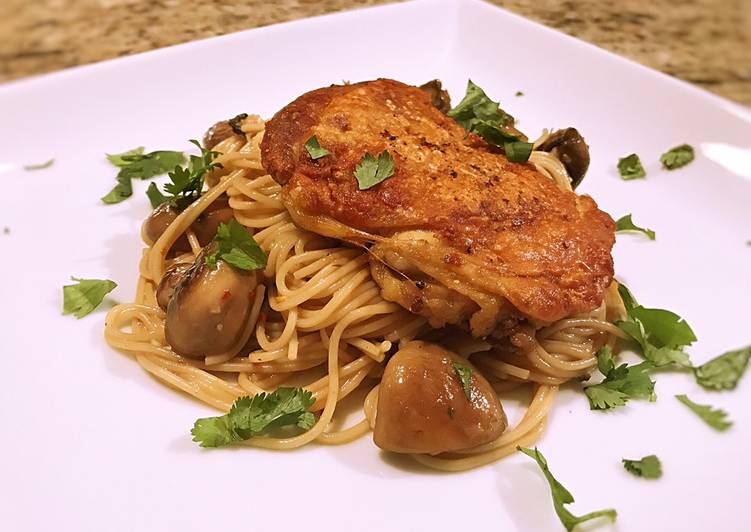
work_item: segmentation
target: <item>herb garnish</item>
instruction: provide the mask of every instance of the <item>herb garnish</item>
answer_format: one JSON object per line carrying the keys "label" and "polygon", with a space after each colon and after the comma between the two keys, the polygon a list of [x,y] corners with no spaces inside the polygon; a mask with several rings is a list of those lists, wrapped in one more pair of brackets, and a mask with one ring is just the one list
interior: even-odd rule
{"label": "herb garnish", "polygon": [[670,170],[676,169],[685,166],[694,160],[694,151],[693,147],[687,144],[682,144],[671,149],[662,155],[660,158],[663,168]]}
{"label": "herb garnish", "polygon": [[191,432],[194,441],[202,447],[218,447],[249,439],[271,429],[294,425],[306,430],[311,428],[315,423],[315,415],[308,410],[315,402],[311,392],[300,388],[282,387],[271,393],[262,392],[252,397],[242,397],[236,400],[228,413],[222,416],[197,419]]}
{"label": "herb garnish", "polygon": [[641,353],[647,361],[658,367],[674,364],[685,367],[691,366],[688,354],[683,349],[695,341],[696,337],[688,323],[684,319],[672,312],[664,309],[646,308],[638,304],[631,293],[625,285],[619,284],[618,290],[624,302],[627,312],[627,318],[616,322],[617,326],[635,340],[641,348]]}
{"label": "herb garnish", "polygon": [[453,361],[452,365],[460,382],[463,389],[465,395],[468,400],[471,400],[471,392],[472,386],[471,382],[472,374],[472,368],[459,362]]}
{"label": "herb garnish", "polygon": [[233,218],[228,224],[220,223],[214,240],[217,244],[215,251],[205,256],[205,263],[210,267],[215,268],[218,258],[235,267],[243,270],[252,271],[266,267],[267,257],[248,230]]}
{"label": "herb garnish", "polygon": [[515,94],[515,96],[519,97],[524,95],[524,93],[520,90],[518,90]]}
{"label": "herb garnish", "polygon": [[203,187],[205,174],[213,169],[222,168],[221,164],[212,162],[219,153],[202,147],[198,141],[191,139],[190,142],[197,146],[201,152],[200,156],[190,155],[187,167],[175,166],[173,170],[167,173],[171,182],[164,185],[164,190],[168,195],[163,195],[153,183],[148,187],[147,194],[153,208],[167,202],[177,207],[189,204],[199,196]]}
{"label": "herb garnish", "polygon": [[384,150],[376,160],[370,153],[366,154],[356,168],[354,174],[358,182],[358,186],[359,190],[366,190],[371,188],[383,181],[394,174],[394,162],[388,152]]}
{"label": "herb garnish", "polygon": [[575,516],[563,505],[573,503],[574,499],[571,493],[558,481],[553,476],[549,469],[546,459],[537,448],[533,449],[517,447],[519,451],[534,459],[542,471],[550,487],[552,497],[555,511],[566,530],[570,532],[579,524],[600,517],[606,517],[614,521],[618,515],[615,509],[606,509],[588,513],[582,516]]}
{"label": "herb garnish", "polygon": [[523,141],[513,130],[514,121],[512,117],[499,108],[499,103],[491,100],[480,87],[469,80],[464,98],[457,106],[449,111],[447,115],[452,118],[462,127],[468,131],[476,134],[492,145],[505,148],[506,156],[509,161],[522,163],[527,161],[532,151],[533,144]]}
{"label": "herb garnish", "polygon": [[321,147],[318,140],[315,135],[309,138],[304,145],[304,146],[311,158],[311,159],[316,160],[320,158],[330,154],[329,151]]}
{"label": "herb garnish", "polygon": [[655,455],[648,455],[639,460],[622,459],[622,462],[625,469],[636,476],[648,479],[656,479],[662,477],[662,471],[660,459]]}
{"label": "herb garnish", "polygon": [[34,164],[24,165],[23,168],[24,170],[29,171],[39,170],[49,168],[55,161],[54,157],[45,162],[40,164]]}
{"label": "herb garnish", "polygon": [[674,396],[685,405],[704,421],[713,428],[718,431],[724,431],[728,429],[732,426],[732,422],[726,420],[727,412],[720,409],[716,409],[708,405],[703,405],[695,403],[684,394]]}
{"label": "herb garnish", "polygon": [[624,232],[629,231],[640,232],[647,236],[651,240],[655,240],[656,234],[653,230],[645,228],[640,227],[634,224],[632,220],[632,214],[629,214],[622,217],[615,222],[616,228],[616,232]]}
{"label": "herb garnish", "polygon": [[729,390],[734,389],[747,368],[751,354],[751,346],[725,353],[717,357],[694,369],[695,376],[698,383],[706,389],[717,390]]}
{"label": "herb garnish", "polygon": [[606,410],[625,405],[629,399],[654,399],[654,384],[647,372],[653,368],[652,364],[645,362],[631,366],[625,363],[615,367],[612,350],[609,346],[604,346],[597,352],[598,369],[606,377],[601,383],[583,388],[593,410]]}
{"label": "herb garnish", "polygon": [[64,298],[63,307],[63,315],[72,314],[79,319],[87,315],[100,305],[106,295],[114,289],[117,285],[112,280],[87,279],[70,278],[77,284],[63,286],[63,291]]}
{"label": "herb garnish", "polygon": [[623,158],[619,159],[617,167],[620,175],[623,180],[630,180],[639,178],[643,178],[647,175],[637,154],[634,153]]}
{"label": "herb garnish", "polygon": [[181,164],[184,160],[183,152],[161,150],[143,154],[143,147],[139,147],[120,154],[107,154],[106,156],[110,163],[120,168],[116,178],[117,184],[108,194],[101,198],[104,203],[113,204],[121,202],[132,195],[132,179],[147,179],[160,175]]}

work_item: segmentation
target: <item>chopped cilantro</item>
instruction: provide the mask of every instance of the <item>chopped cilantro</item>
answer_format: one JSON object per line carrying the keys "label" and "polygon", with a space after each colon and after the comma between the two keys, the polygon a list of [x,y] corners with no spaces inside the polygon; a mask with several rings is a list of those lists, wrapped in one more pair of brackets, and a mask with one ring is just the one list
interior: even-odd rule
{"label": "chopped cilantro", "polygon": [[316,160],[320,158],[330,154],[329,151],[321,147],[318,140],[315,135],[310,137],[304,146],[311,158],[311,159]]}
{"label": "chopped cilantro", "polygon": [[219,447],[248,439],[275,428],[294,425],[306,430],[310,429],[315,423],[314,414],[308,410],[315,402],[311,392],[300,388],[290,388],[282,387],[271,393],[260,393],[252,397],[242,397],[236,400],[228,413],[222,416],[197,419],[191,432],[194,441],[202,447]]}
{"label": "chopped cilantro", "polygon": [[383,181],[394,174],[394,163],[388,152],[384,150],[377,159],[368,153],[363,158],[356,168],[354,174],[358,182],[358,186],[359,190],[366,190],[371,188]]}
{"label": "chopped cilantro", "polygon": [[160,150],[144,154],[142,146],[119,154],[106,154],[107,159],[112,164],[120,169],[116,177],[117,183],[113,189],[101,199],[104,203],[113,204],[121,202],[132,195],[132,179],[147,179],[165,173],[183,163],[185,155],[181,152]]}
{"label": "chopped cilantro", "polygon": [[655,455],[648,455],[639,460],[622,459],[622,461],[624,468],[635,476],[651,479],[656,479],[662,477],[662,471],[660,459]]}
{"label": "chopped cilantro", "polygon": [[647,236],[651,240],[655,240],[656,234],[653,230],[645,228],[640,227],[634,224],[632,220],[632,216],[633,215],[629,214],[622,217],[616,221],[616,232],[622,232],[629,231],[640,232]]}
{"label": "chopped cilantro", "polygon": [[515,94],[515,96],[519,97],[524,95],[524,93],[520,90],[518,90]]}
{"label": "chopped cilantro", "polygon": [[727,413],[720,409],[716,409],[708,405],[702,405],[695,403],[684,394],[674,396],[685,405],[704,421],[713,428],[718,431],[724,431],[728,429],[732,426],[732,422],[726,419]]}
{"label": "chopped cilantro", "polygon": [[630,180],[640,178],[644,178],[646,174],[638,155],[634,153],[625,157],[620,159],[617,166],[620,175],[623,180]]}
{"label": "chopped cilantro", "polygon": [[490,99],[481,88],[469,80],[464,98],[457,106],[449,111],[447,115],[452,118],[462,127],[468,131],[476,134],[492,145],[505,148],[507,160],[514,162],[527,162],[533,145],[522,140],[514,128],[513,132],[514,119],[500,108],[498,103]]}
{"label": "chopped cilantro", "polygon": [[670,170],[676,169],[685,166],[694,160],[694,151],[693,147],[687,144],[682,144],[671,149],[662,155],[660,158],[663,168]]}
{"label": "chopped cilantro", "polygon": [[598,369],[606,377],[601,383],[585,387],[584,391],[589,401],[591,410],[606,410],[625,405],[629,399],[647,399],[652,400],[654,396],[654,383],[647,372],[654,367],[648,361],[637,365],[630,366],[624,363],[617,367],[615,365],[611,348],[604,345],[597,353]]}
{"label": "chopped cilantro", "polygon": [[67,285],[63,287],[64,302],[63,303],[63,315],[72,314],[79,319],[87,315],[95,309],[103,300],[105,296],[117,286],[112,280],[86,279],[72,278],[77,284]]}
{"label": "chopped cilantro", "polygon": [[678,315],[668,310],[647,308],[637,304],[629,290],[623,284],[619,284],[618,290],[624,301],[628,315],[626,319],[618,321],[616,325],[634,339],[641,348],[641,353],[647,361],[658,367],[674,364],[685,367],[691,366],[688,354],[683,349],[695,341],[696,337],[688,323]]}
{"label": "chopped cilantro", "polygon": [[48,168],[52,166],[56,159],[52,158],[45,162],[40,164],[31,164],[23,166],[24,170],[29,171],[39,170]]}
{"label": "chopped cilantro", "polygon": [[471,401],[472,380],[471,382],[472,375],[472,371],[471,367],[465,365],[459,362],[453,361],[452,365],[460,382],[466,397],[466,398]]}
{"label": "chopped cilantro", "polygon": [[553,476],[548,466],[546,459],[537,448],[533,449],[517,447],[519,451],[535,460],[542,471],[550,487],[554,507],[555,511],[566,530],[570,532],[578,525],[582,523],[596,518],[605,517],[615,521],[617,514],[616,510],[612,509],[606,509],[588,513],[582,516],[575,516],[563,505],[573,503],[574,499],[571,493],[558,481]]}
{"label": "chopped cilantro", "polygon": [[197,140],[189,140],[200,149],[200,156],[190,155],[187,167],[176,166],[168,174],[171,182],[164,185],[164,190],[169,195],[157,195],[153,189],[146,192],[153,206],[156,201],[160,201],[159,205],[168,202],[174,205],[191,202],[199,196],[203,188],[205,174],[216,168],[222,168],[221,164],[212,162],[219,153],[202,147]]}
{"label": "chopped cilantro", "polygon": [[717,390],[729,390],[734,389],[747,368],[751,354],[751,345],[744,348],[728,352],[721,355],[694,369],[695,376],[698,383],[706,389]]}
{"label": "chopped cilantro", "polygon": [[214,239],[216,246],[214,252],[205,256],[205,263],[211,267],[215,267],[218,258],[237,268],[250,271],[265,268],[267,261],[267,257],[248,230],[233,218],[228,224],[220,224]]}

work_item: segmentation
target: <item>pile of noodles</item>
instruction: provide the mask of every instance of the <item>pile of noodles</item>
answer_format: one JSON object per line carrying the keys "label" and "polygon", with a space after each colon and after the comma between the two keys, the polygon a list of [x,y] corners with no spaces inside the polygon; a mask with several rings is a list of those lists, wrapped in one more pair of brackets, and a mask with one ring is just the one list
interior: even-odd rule
{"label": "pile of noodles", "polygon": [[[371,277],[367,252],[298,228],[280,201],[281,187],[263,170],[259,146],[264,133],[264,121],[252,115],[242,122],[243,135],[233,135],[214,147],[222,166],[207,177],[208,189],[173,222],[153,246],[144,250],[135,302],[116,306],[107,316],[105,334],[108,344],[133,355],[140,365],[159,380],[226,412],[237,398],[273,390],[282,384],[301,386],[312,392],[315,402],[311,409],[319,415],[315,426],[300,435],[285,438],[255,437],[246,442],[252,446],[289,450],[315,441],[326,444],[343,444],[369,433],[375,422],[379,381],[389,350],[431,330],[426,320],[381,297],[379,287]],[[175,355],[165,340],[165,313],[156,303],[155,290],[166,269],[177,262],[193,262],[201,247],[188,227],[211,203],[225,193],[237,221],[251,229],[258,244],[269,255],[262,282],[255,292],[252,313],[243,343],[258,347],[229,356],[209,357],[201,361]],[[533,343],[523,352],[503,352],[482,341],[465,338],[452,341],[451,349],[465,357],[489,380],[499,394],[524,384],[530,388],[531,400],[522,420],[493,442],[464,451],[434,456],[413,455],[420,463],[442,470],[459,471],[488,463],[512,453],[518,445],[529,446],[543,430],[560,384],[589,373],[596,364],[596,351],[605,344],[613,346],[622,333],[612,324],[624,311],[614,282],[600,307],[589,313],[565,319],[536,331]],[[332,430],[337,403],[357,389],[362,389],[364,419],[344,430]],[[563,189],[571,190],[569,177],[559,159],[548,153],[534,150],[529,161]],[[168,249],[186,231],[193,252],[167,259]],[[536,147],[549,135],[544,133]]]}

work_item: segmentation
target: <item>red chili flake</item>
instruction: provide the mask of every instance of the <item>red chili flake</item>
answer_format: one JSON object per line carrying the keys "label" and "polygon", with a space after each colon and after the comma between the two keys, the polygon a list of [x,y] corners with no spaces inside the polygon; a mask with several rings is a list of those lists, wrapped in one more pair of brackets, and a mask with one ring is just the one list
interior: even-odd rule
{"label": "red chili flake", "polygon": [[229,290],[225,290],[222,297],[222,301],[224,301],[228,300],[231,296],[231,292]]}
{"label": "red chili flake", "polygon": [[267,316],[265,312],[261,312],[259,315],[258,320],[259,323],[264,324],[267,318]]}
{"label": "red chili flake", "polygon": [[248,298],[249,300],[253,300],[254,299],[256,290],[254,289],[248,293]]}

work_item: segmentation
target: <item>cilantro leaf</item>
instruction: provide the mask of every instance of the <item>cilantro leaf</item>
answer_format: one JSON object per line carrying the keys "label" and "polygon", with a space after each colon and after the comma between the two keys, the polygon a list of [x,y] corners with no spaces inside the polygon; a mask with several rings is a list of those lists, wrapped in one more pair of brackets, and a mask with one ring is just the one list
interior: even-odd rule
{"label": "cilantro leaf", "polygon": [[613,358],[612,349],[608,346],[603,346],[597,353],[599,371],[605,375],[605,379],[601,383],[585,387],[584,391],[589,401],[591,410],[606,410],[625,405],[629,399],[652,399],[654,395],[654,383],[647,373],[654,366],[647,362],[632,366],[625,364],[616,367]]}
{"label": "cilantro leaf", "polygon": [[138,147],[119,154],[105,154],[108,161],[115,166],[120,167],[128,166],[129,162],[124,158],[131,156],[138,156],[143,155],[144,147]]}
{"label": "cilantro leaf", "polygon": [[45,162],[40,164],[32,164],[24,165],[23,168],[26,171],[31,171],[45,169],[50,167],[55,161],[54,157]]}
{"label": "cilantro leaf", "polygon": [[311,158],[311,159],[316,160],[330,154],[330,152],[324,148],[321,147],[318,140],[315,135],[309,138],[304,145],[304,146]]}
{"label": "cilantro leaf", "polygon": [[660,158],[663,168],[670,170],[676,169],[685,166],[694,160],[694,151],[693,147],[687,144],[682,144],[671,149],[662,155]]}
{"label": "cilantro leaf", "polygon": [[358,182],[358,190],[368,190],[394,174],[394,163],[388,152],[384,150],[377,159],[368,153],[363,158],[356,168],[354,174]]}
{"label": "cilantro leaf", "polygon": [[170,199],[166,196],[160,192],[156,184],[152,181],[146,191],[146,194],[150,202],[151,206],[155,209]]}
{"label": "cilantro leaf", "polygon": [[307,431],[315,422],[315,416],[308,410],[315,402],[310,391],[299,388],[290,388],[282,387],[271,393],[262,392],[252,397],[242,397],[237,399],[227,414],[220,416],[197,419],[191,432],[194,441],[202,447],[219,447],[248,439],[275,428],[295,425]]}
{"label": "cilantro leaf", "polygon": [[171,182],[164,185],[164,189],[168,196],[162,195],[158,197],[153,191],[148,195],[153,207],[155,201],[168,202],[174,205],[184,202],[189,203],[200,195],[203,188],[205,174],[216,168],[222,168],[221,164],[212,162],[219,153],[202,147],[198,141],[191,138],[190,142],[199,148],[201,156],[190,155],[187,167],[176,165],[172,171],[167,172]]}
{"label": "cilantro leaf", "polygon": [[660,459],[655,455],[648,455],[639,460],[622,459],[622,461],[624,468],[635,476],[651,479],[656,479],[662,477],[662,471]]}
{"label": "cilantro leaf", "polygon": [[623,180],[630,180],[640,178],[644,178],[646,174],[638,155],[634,153],[623,158],[619,159],[617,167],[620,175]]}
{"label": "cilantro leaf", "polygon": [[616,510],[612,509],[606,509],[588,513],[582,516],[575,516],[563,505],[573,503],[574,499],[571,493],[558,481],[553,476],[549,469],[546,459],[537,448],[531,449],[527,448],[517,447],[519,451],[535,460],[543,473],[550,487],[554,507],[555,511],[564,527],[569,532],[574,529],[577,525],[596,518],[605,517],[615,521],[617,514]]}
{"label": "cilantro leaf", "polygon": [[107,204],[115,204],[123,201],[132,195],[133,192],[131,178],[126,175],[119,173],[117,177],[116,176],[117,183],[110,192],[101,198],[101,201]]}
{"label": "cilantro leaf", "polygon": [[94,310],[103,300],[105,296],[115,288],[117,284],[110,280],[88,279],[81,279],[70,277],[77,284],[67,285],[63,287],[63,315],[73,314],[79,320]]}
{"label": "cilantro leaf", "polygon": [[524,95],[523,91],[519,90],[517,92],[516,90],[515,96],[519,97]]}
{"label": "cilantro leaf", "polygon": [[160,150],[144,154],[142,146],[120,154],[106,154],[107,159],[115,166],[120,168],[116,178],[117,184],[112,190],[101,199],[104,203],[113,204],[121,202],[132,195],[132,179],[148,179],[166,172],[170,169],[183,163],[185,155],[181,152]]}
{"label": "cilantro leaf", "polygon": [[695,341],[696,337],[691,328],[685,320],[673,312],[662,309],[645,308],[637,303],[628,289],[620,283],[618,289],[626,307],[628,316],[625,320],[616,321],[616,325],[634,339],[638,344],[645,359],[658,367],[674,364],[685,367],[691,366],[688,354],[683,351],[684,347],[689,345]]}
{"label": "cilantro leaf", "polygon": [[452,118],[462,127],[468,131],[476,134],[492,145],[504,148],[508,161],[522,163],[527,161],[532,151],[533,145],[525,141],[514,127],[514,118],[500,109],[499,103],[491,100],[481,88],[469,80],[464,98],[457,106],[449,111],[446,115]]}
{"label": "cilantro leaf", "polygon": [[472,371],[471,367],[465,365],[459,362],[453,361],[452,365],[460,382],[466,397],[469,401],[471,399],[472,382],[471,381]]}
{"label": "cilantro leaf", "polygon": [[702,405],[695,403],[684,394],[674,396],[685,405],[709,425],[717,431],[724,431],[730,428],[733,425],[731,421],[726,420],[727,412],[720,409],[716,409],[708,405]]}
{"label": "cilantro leaf", "polygon": [[729,390],[734,389],[747,368],[751,354],[751,346],[725,353],[694,369],[695,376],[698,383],[706,389],[717,390]]}
{"label": "cilantro leaf", "polygon": [[632,231],[644,233],[649,239],[654,241],[656,237],[656,233],[650,229],[640,227],[634,224],[632,220],[632,216],[633,215],[629,214],[622,217],[616,221],[616,232]]}
{"label": "cilantro leaf", "polygon": [[250,271],[265,268],[267,261],[267,256],[254,239],[247,229],[232,218],[228,224],[220,224],[214,239],[216,245],[213,252],[206,255],[205,262],[209,267],[215,267],[218,258],[237,268]]}

